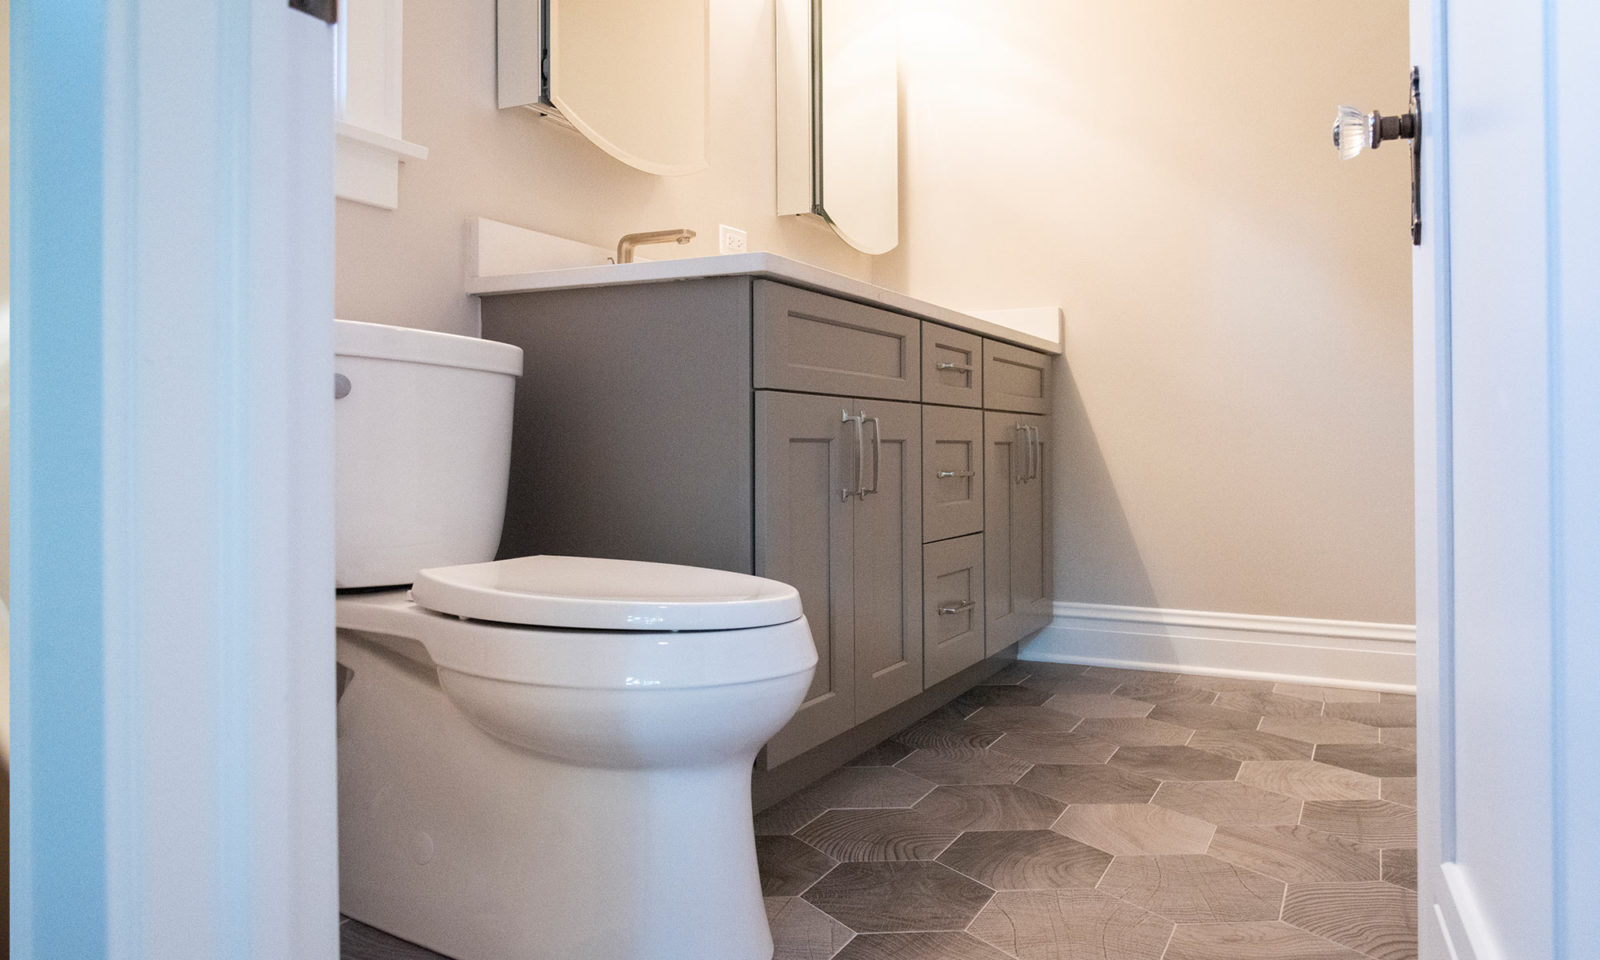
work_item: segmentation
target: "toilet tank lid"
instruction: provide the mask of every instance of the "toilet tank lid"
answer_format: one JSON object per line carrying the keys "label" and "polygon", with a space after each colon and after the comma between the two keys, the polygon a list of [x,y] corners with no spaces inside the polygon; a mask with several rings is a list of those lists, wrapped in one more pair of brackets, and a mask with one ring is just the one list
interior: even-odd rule
{"label": "toilet tank lid", "polygon": [[358,357],[428,364],[520,376],[523,368],[523,351],[515,345],[453,334],[381,324],[334,319],[334,351],[336,356]]}
{"label": "toilet tank lid", "polygon": [[695,567],[635,561],[544,555],[420,570],[412,588],[413,602],[427,610],[466,618],[530,626],[617,631],[698,631],[754,628],[790,622],[803,616],[799,592],[787,584],[739,573]]}

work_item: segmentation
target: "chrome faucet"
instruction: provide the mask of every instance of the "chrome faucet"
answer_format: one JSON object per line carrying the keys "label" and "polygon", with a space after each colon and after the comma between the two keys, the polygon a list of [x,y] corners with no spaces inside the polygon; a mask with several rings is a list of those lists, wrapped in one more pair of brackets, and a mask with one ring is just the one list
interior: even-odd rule
{"label": "chrome faucet", "polygon": [[633,262],[634,251],[637,246],[654,243],[674,242],[680,245],[688,244],[696,235],[695,231],[688,229],[671,229],[628,234],[621,238],[618,245],[615,262],[621,264]]}

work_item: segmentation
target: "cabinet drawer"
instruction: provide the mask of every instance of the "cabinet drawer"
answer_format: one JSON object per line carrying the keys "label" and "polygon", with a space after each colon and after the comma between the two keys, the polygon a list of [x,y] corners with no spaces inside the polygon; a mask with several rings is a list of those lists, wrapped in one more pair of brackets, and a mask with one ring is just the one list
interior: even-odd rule
{"label": "cabinet drawer", "polygon": [[924,685],[930,687],[985,657],[984,560],[983,534],[974,535],[928,544],[924,548]]}
{"label": "cabinet drawer", "polygon": [[763,388],[916,402],[921,398],[920,319],[769,281],[756,279],[753,290],[754,356],[754,387]]}
{"label": "cabinet drawer", "polygon": [[924,320],[922,327],[922,398],[924,402],[974,407],[982,406],[982,377],[983,373],[982,340],[979,336]]}
{"label": "cabinet drawer", "polygon": [[1051,358],[1045,354],[993,340],[983,341],[983,406],[988,409],[1044,414],[1050,413],[1051,377]]}
{"label": "cabinet drawer", "polygon": [[924,405],[922,409],[923,433],[923,536],[925,541],[936,541],[979,532],[984,528],[983,418],[981,411]]}

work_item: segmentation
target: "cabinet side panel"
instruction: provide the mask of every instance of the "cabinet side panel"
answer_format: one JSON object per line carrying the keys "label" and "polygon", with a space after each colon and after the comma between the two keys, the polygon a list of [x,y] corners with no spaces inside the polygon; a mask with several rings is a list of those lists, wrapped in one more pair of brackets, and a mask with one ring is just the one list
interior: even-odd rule
{"label": "cabinet side panel", "polygon": [[752,416],[749,281],[740,277],[711,280],[536,293],[483,298],[483,336],[523,347],[525,372],[518,382],[507,512],[499,555],[568,554],[666,562],[753,572]]}

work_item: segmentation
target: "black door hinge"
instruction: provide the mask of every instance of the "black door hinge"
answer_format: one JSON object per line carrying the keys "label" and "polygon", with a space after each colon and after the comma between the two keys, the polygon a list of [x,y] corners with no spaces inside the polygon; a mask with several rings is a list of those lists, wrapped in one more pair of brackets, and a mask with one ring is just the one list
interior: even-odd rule
{"label": "black door hinge", "polygon": [[298,10],[330,24],[336,23],[338,18],[338,0],[289,0],[289,6],[293,9]]}

